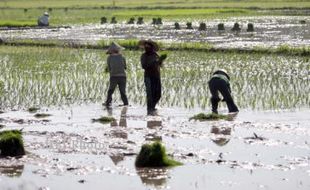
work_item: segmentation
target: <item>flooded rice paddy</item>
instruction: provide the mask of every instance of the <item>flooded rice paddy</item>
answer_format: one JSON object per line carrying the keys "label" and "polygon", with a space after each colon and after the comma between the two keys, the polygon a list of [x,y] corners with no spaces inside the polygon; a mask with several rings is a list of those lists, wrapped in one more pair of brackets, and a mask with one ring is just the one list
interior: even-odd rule
{"label": "flooded rice paddy", "polygon": [[[106,24],[102,25],[96,24],[71,26],[73,28],[47,29],[7,30],[0,30],[0,37],[6,40],[19,39],[56,40],[79,42],[84,44],[88,43],[92,44],[104,39],[149,39],[158,40],[166,42],[207,42],[219,48],[240,48],[267,47],[277,47],[284,44],[296,47],[299,46],[308,46],[310,43],[310,21],[308,16],[280,16],[276,17],[246,17],[225,19],[207,20],[196,20],[192,22],[194,29],[190,30],[185,29],[187,20],[177,20],[181,26],[181,30],[174,30],[174,20],[165,21],[163,26],[154,26],[148,23],[143,25],[113,24]],[[236,21],[241,25],[241,32],[232,32],[231,29]],[[207,31],[198,31],[199,22],[206,22]],[[254,32],[247,32],[247,23],[254,23]],[[217,27],[218,23],[224,23],[225,31],[218,32]],[[305,23],[300,22],[305,20]]]}
{"label": "flooded rice paddy", "polygon": [[[120,99],[118,91],[114,96],[113,109],[106,110],[100,105],[105,99],[108,83],[108,74],[104,73],[106,56],[103,50],[82,50],[74,49],[0,46],[0,130],[21,129],[23,133],[27,154],[20,158],[0,158],[0,184],[1,190],[21,189],[25,190],[70,189],[191,189],[297,189],[308,190],[310,186],[310,116],[310,62],[309,57],[258,54],[214,53],[187,51],[168,52],[168,58],[162,70],[163,97],[160,103],[159,116],[151,117],[146,115],[143,73],[139,62],[141,51],[125,51],[128,67],[128,82],[127,91],[131,106],[127,107],[119,107]],[[210,111],[209,94],[207,84],[212,72],[218,68],[225,68],[231,75],[233,96],[242,111],[230,121],[196,122],[188,119],[196,113]],[[134,164],[135,158],[142,144],[157,140],[161,141],[166,145],[168,154],[185,165],[172,168],[151,168],[147,169],[135,168]],[[45,30],[42,39],[59,38],[71,40],[67,32],[72,32],[80,27],[82,35],[78,37],[84,42],[90,39],[85,36],[113,29],[106,26],[77,26],[70,29],[51,31]],[[30,38],[31,29],[23,31],[0,31],[1,36],[18,34],[23,38]],[[118,120],[108,124],[93,123],[92,119],[101,116],[113,116]],[[308,41],[310,36],[297,39],[299,45]],[[310,25],[299,25],[296,20],[291,23],[294,27],[302,27]],[[34,114],[26,110],[31,107],[39,108]],[[35,117],[36,113],[51,115],[43,118]],[[220,112],[225,113],[227,108],[221,103]],[[179,31],[188,33],[195,37],[194,31]],[[286,32],[300,32],[300,30],[286,30]],[[274,45],[269,37],[267,45]],[[140,26],[131,26],[134,31]],[[166,24],[160,31],[165,31]],[[295,40],[286,39],[288,43]],[[289,37],[295,36],[289,33]]]}

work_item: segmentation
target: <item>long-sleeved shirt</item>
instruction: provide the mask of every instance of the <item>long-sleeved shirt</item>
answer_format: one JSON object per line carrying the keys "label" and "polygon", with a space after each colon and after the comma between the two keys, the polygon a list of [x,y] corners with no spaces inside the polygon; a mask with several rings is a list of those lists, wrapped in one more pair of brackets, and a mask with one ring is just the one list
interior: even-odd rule
{"label": "long-sleeved shirt", "polygon": [[114,76],[122,77],[126,77],[126,73],[125,70],[127,69],[126,65],[126,61],[124,57],[120,54],[115,54],[117,55],[109,55],[107,59],[108,69],[109,72],[111,77]]}
{"label": "long-sleeved shirt", "polygon": [[46,15],[41,16],[38,20],[38,23],[41,27],[41,25],[45,26],[49,26],[49,17]]}
{"label": "long-sleeved shirt", "polygon": [[153,53],[143,53],[141,57],[141,64],[143,69],[145,70],[144,75],[146,77],[160,77],[160,66],[161,60],[160,62],[159,55],[155,52],[151,52]]}

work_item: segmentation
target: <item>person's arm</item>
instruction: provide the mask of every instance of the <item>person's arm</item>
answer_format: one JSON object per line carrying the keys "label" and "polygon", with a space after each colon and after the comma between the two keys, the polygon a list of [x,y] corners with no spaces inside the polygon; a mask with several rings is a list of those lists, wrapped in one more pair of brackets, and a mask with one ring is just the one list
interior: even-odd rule
{"label": "person's arm", "polygon": [[123,61],[125,70],[127,70],[127,65],[125,57],[123,57]]}
{"label": "person's arm", "polygon": [[110,72],[111,68],[110,67],[110,56],[108,56],[107,60],[107,64],[105,70],[105,72],[108,72],[106,73]]}

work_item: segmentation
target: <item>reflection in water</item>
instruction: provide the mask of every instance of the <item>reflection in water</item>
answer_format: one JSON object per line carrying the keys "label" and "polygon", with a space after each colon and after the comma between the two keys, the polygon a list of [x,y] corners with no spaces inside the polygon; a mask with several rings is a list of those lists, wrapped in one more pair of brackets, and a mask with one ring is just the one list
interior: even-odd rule
{"label": "reflection in water", "polygon": [[0,166],[0,174],[3,174],[9,177],[20,177],[22,174],[24,169],[24,165],[16,165],[14,166]]}
{"label": "reflection in water", "polygon": [[140,177],[142,181],[144,184],[157,187],[164,186],[168,177],[168,169],[164,168],[136,168],[137,173]]}
{"label": "reflection in water", "polygon": [[233,121],[237,118],[238,112],[234,112],[236,113],[230,113],[226,116],[228,116],[227,119],[229,121]]}
{"label": "reflection in water", "polygon": [[110,157],[114,164],[116,165],[120,162],[124,160],[124,155],[122,154],[117,154],[115,155],[110,155]]}
{"label": "reflection in water", "polygon": [[162,121],[160,120],[149,120],[151,121],[147,121],[147,128],[153,129],[158,127],[162,127]]}
{"label": "reflection in water", "polygon": [[[147,128],[152,129],[154,129],[162,127],[162,121],[160,120],[151,120],[147,121]],[[145,140],[150,141],[162,141],[162,136],[158,134],[155,131],[154,133],[150,133],[145,136]]]}
{"label": "reflection in water", "polygon": [[211,131],[212,134],[215,134],[215,136],[211,137],[211,140],[216,144],[219,146],[225,146],[230,140],[231,134],[231,130],[233,130],[229,127],[222,127],[212,126]]}
{"label": "reflection in water", "polygon": [[[114,121],[110,123],[111,127],[127,127],[127,113],[128,107],[126,106],[122,108],[119,122],[118,124],[117,120]],[[117,138],[119,138],[128,139],[128,135],[126,131],[122,130],[116,128],[116,129],[111,131],[111,136]],[[108,108],[108,113],[110,117],[111,115],[112,117],[113,113],[111,108]]]}

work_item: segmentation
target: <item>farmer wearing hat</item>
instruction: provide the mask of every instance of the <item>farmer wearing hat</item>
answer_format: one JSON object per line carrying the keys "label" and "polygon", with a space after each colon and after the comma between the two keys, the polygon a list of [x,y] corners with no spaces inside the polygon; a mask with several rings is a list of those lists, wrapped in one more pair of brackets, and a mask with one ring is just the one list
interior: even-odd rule
{"label": "farmer wearing hat", "polygon": [[142,40],[139,42],[139,46],[144,48],[144,52],[141,57],[141,63],[142,67],[144,70],[144,81],[146,89],[147,99],[147,114],[150,115],[156,115],[156,110],[155,108],[161,97],[161,88],[160,68],[162,65],[167,56],[165,55],[160,56],[156,53],[159,49],[159,48],[158,44],[151,40]]}
{"label": "farmer wearing hat", "polygon": [[229,75],[227,73],[224,69],[220,69],[216,71],[215,71],[212,76],[209,82],[209,89],[211,93],[212,112],[217,114],[218,112],[218,104],[221,100],[219,97],[219,91],[224,99],[221,101],[225,101],[227,105],[228,109],[230,113],[239,111],[233,100],[232,95],[231,97],[230,79]]}
{"label": "farmer wearing hat", "polygon": [[113,41],[112,43],[108,49],[107,52],[109,55],[107,59],[107,70],[110,74],[110,81],[107,98],[106,102],[102,105],[104,105],[110,108],[112,100],[112,96],[116,87],[117,86],[118,86],[124,106],[128,106],[128,101],[126,93],[126,73],[125,71],[127,67],[126,66],[126,61],[122,54],[121,55],[121,50],[125,48],[122,47]]}
{"label": "farmer wearing hat", "polygon": [[49,16],[48,12],[45,12],[43,16],[41,16],[38,20],[38,26],[49,26]]}

